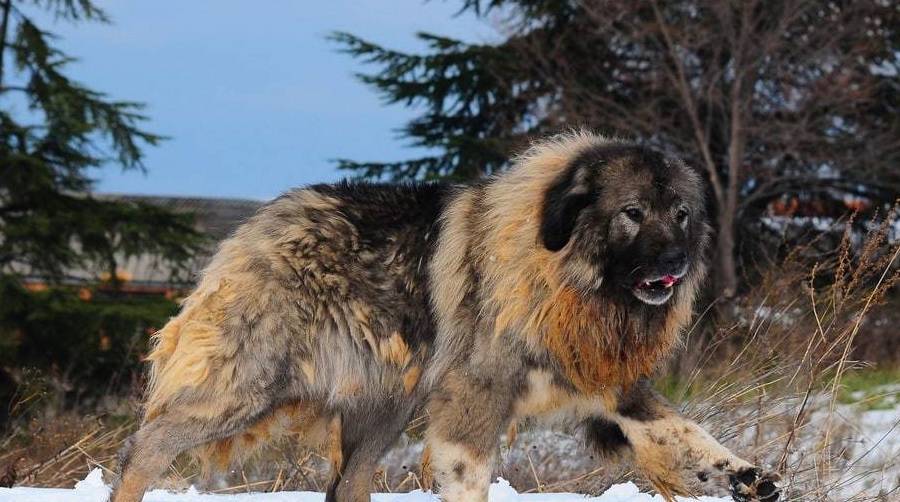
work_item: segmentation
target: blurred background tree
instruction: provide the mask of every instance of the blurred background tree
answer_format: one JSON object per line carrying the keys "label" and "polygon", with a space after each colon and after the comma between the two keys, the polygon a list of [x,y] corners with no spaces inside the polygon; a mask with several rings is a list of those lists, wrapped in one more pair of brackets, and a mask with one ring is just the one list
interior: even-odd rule
{"label": "blurred background tree", "polygon": [[[54,35],[38,26],[30,13],[40,8],[67,22],[108,22],[106,14],[89,0],[1,0],[0,5],[0,296],[0,372],[16,373],[29,365],[64,374],[94,375],[108,383],[110,358],[131,368],[139,363],[133,352],[144,347],[134,341],[135,334],[145,337],[145,328],[161,324],[174,309],[173,301],[160,298],[107,301],[85,292],[65,289],[29,293],[17,279],[22,275],[39,276],[52,285],[62,285],[70,270],[93,271],[108,278],[114,293],[119,282],[118,263],[132,256],[153,255],[175,273],[182,273],[206,241],[194,228],[191,215],[173,213],[156,205],[91,196],[90,170],[117,165],[124,169],[144,170],[142,148],[156,144],[164,138],[142,129],[141,103],[114,100],[66,76],[64,70],[74,59],[54,47]],[[0,395],[10,387],[0,385]]]}
{"label": "blurred background tree", "polygon": [[391,163],[338,160],[338,166],[364,178],[411,179],[469,179],[507,167],[507,159],[535,136],[579,126],[629,138],[683,155],[707,174],[717,227],[715,262],[718,294],[731,297],[739,287],[741,249],[752,246],[766,228],[758,223],[775,201],[816,200],[818,213],[851,211],[854,195],[869,201],[892,203],[900,191],[900,122],[898,94],[900,87],[900,12],[892,2],[762,0],[702,2],[688,0],[635,2],[602,0],[463,0],[460,11],[494,18],[501,26],[502,42],[477,45],[422,32],[417,36],[428,45],[423,55],[397,52],[344,32],[332,36],[341,49],[377,69],[358,76],[390,102],[424,110],[400,130],[401,135],[430,153],[420,158]]}
{"label": "blurred background tree", "polygon": [[46,1],[4,0],[0,4],[0,150],[0,274],[15,274],[23,269],[60,279],[63,270],[75,267],[101,266],[115,280],[116,260],[142,253],[157,254],[176,268],[189,262],[201,241],[188,216],[173,214],[151,205],[92,198],[90,169],[116,164],[125,169],[146,169],[142,162],[142,148],[164,139],[139,127],[144,119],[141,103],[114,100],[67,77],[62,70],[75,60],[53,47],[54,35],[38,27],[21,6],[42,6],[58,18],[73,22],[82,21],[109,22],[104,13],[89,0],[50,0]]}

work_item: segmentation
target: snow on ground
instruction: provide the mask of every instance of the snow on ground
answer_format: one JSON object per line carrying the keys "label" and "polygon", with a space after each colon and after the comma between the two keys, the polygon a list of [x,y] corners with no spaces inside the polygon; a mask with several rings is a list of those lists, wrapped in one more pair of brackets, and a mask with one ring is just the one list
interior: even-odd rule
{"label": "snow on ground", "polygon": [[[840,493],[847,497],[862,493],[875,494],[896,491],[900,484],[900,403],[892,409],[880,409],[854,413],[851,405],[840,406],[838,410],[838,419],[848,428],[850,436],[854,438],[852,461],[850,467],[843,477]],[[894,401],[900,400],[900,386],[891,386]],[[890,388],[884,386],[885,392]]]}
{"label": "snow on ground", "polygon": [[[519,494],[502,478],[491,486],[489,502],[663,502],[662,497],[640,493],[637,487],[632,483],[614,485],[599,497],[590,497],[574,494]],[[100,469],[94,469],[84,480],[77,483],[74,489],[56,489],[20,487],[12,488],[0,488],[0,502],[106,502],[110,489],[102,480],[102,473]],[[145,495],[143,502],[319,502],[325,500],[322,493],[301,492],[254,493],[225,495],[201,494],[192,488],[186,492],[176,493],[160,490],[154,490]],[[373,502],[439,502],[438,497],[429,493],[415,492],[399,494],[377,494],[372,497]],[[731,499],[709,497],[701,497],[697,499],[686,499],[678,497],[678,501],[698,500],[704,502],[726,502]]]}
{"label": "snow on ground", "polygon": [[[836,500],[846,500],[866,494],[895,493],[900,485],[900,384],[881,387],[876,394],[881,395],[883,402],[875,409],[863,409],[853,404],[839,404],[831,421],[836,433],[844,438],[846,464],[833,480]],[[503,452],[499,473],[516,483],[515,465],[536,465],[544,481],[555,472],[565,473],[568,479],[576,473],[589,472],[597,463],[584,448],[580,439],[565,433],[548,429],[522,430],[514,446]],[[490,502],[663,502],[662,497],[641,492],[634,483],[615,484],[599,496],[560,493],[544,494],[518,494],[504,478],[491,485]],[[101,469],[95,469],[71,489],[30,488],[26,487],[0,488],[0,502],[106,502],[110,489],[104,484]],[[153,490],[144,497],[143,502],[320,502],[325,499],[322,493],[302,492],[253,493],[228,495],[200,493],[192,487],[185,491]],[[385,459],[385,465],[409,467],[415,465],[421,455],[422,443],[410,442],[397,446]],[[439,497],[416,490],[410,493],[387,493],[373,495],[372,502],[439,502]],[[828,401],[811,400],[808,430],[814,431],[826,421]],[[814,456],[816,444],[802,444],[804,436],[798,437],[792,457]],[[730,502],[730,498],[702,497],[698,499],[677,498],[682,502],[699,500],[703,502]],[[792,420],[796,403],[785,409],[785,416]],[[809,433],[808,437],[817,440],[818,435]],[[571,489],[591,490],[570,485]],[[862,401],[865,396],[852,396]],[[753,442],[749,436],[743,443]],[[747,434],[755,434],[749,428]]]}

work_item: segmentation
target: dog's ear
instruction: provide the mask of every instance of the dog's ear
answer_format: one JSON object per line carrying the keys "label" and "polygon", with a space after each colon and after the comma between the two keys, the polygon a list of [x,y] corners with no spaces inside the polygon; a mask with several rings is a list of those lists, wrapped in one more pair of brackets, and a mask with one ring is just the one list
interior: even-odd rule
{"label": "dog's ear", "polygon": [[577,159],[570,164],[565,171],[547,190],[545,194],[541,226],[541,238],[546,249],[556,252],[562,249],[569,241],[574,230],[578,216],[583,209],[596,199],[596,187],[589,169],[590,163],[582,159]]}

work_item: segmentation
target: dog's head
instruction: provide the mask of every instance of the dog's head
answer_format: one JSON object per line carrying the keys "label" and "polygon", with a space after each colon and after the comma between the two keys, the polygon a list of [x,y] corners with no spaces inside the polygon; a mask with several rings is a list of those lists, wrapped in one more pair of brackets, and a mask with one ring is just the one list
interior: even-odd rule
{"label": "dog's head", "polygon": [[566,253],[562,263],[565,282],[586,294],[618,295],[625,301],[637,301],[650,306],[665,305],[684,283],[701,272],[710,229],[705,209],[704,183],[698,173],[679,159],[668,157],[654,150],[630,144],[611,143],[588,148],[572,160],[546,191],[540,231],[543,246],[554,253]]}

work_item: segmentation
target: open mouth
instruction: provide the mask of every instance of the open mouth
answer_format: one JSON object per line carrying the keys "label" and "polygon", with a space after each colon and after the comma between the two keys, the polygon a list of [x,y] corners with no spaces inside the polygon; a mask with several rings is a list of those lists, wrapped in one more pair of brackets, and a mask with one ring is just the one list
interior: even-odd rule
{"label": "open mouth", "polygon": [[680,282],[681,278],[670,274],[669,274],[653,279],[646,279],[639,283],[637,287],[641,289],[667,289],[671,288]]}
{"label": "open mouth", "polygon": [[670,274],[646,278],[638,282],[631,291],[637,298],[645,303],[653,305],[659,305],[666,302],[673,294],[674,287],[680,283],[682,276],[678,276]]}

